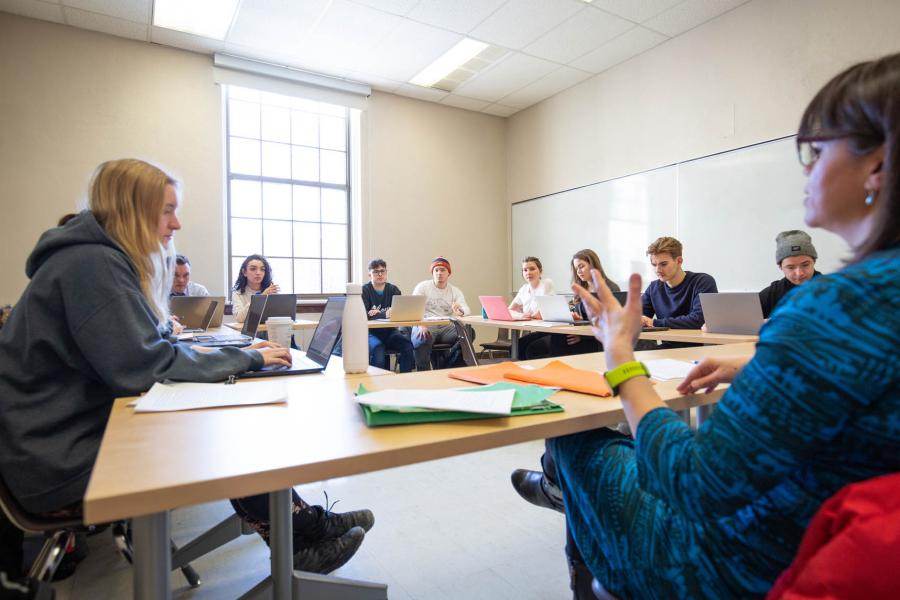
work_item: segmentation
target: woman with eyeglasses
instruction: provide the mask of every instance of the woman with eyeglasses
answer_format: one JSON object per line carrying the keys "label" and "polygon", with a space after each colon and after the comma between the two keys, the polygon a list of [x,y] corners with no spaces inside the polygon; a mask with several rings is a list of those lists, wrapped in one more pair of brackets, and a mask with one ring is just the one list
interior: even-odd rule
{"label": "woman with eyeglasses", "polygon": [[526,478],[530,486],[516,488],[531,502],[565,511],[570,539],[567,549],[581,587],[593,575],[613,595],[632,598],[730,598],[763,596],[793,558],[805,529],[822,503],[846,485],[900,470],[900,248],[900,53],[851,67],[834,78],[814,97],[802,116],[797,140],[800,158],[807,180],[804,203],[806,224],[840,234],[854,254],[842,271],[815,279],[791,291],[764,326],[753,359],[707,359],[693,369],[678,389],[685,394],[710,390],[720,383],[731,383],[710,419],[695,433],[660,400],[632,349],[640,331],[640,276],[631,275],[627,304],[620,306],[596,271],[594,277],[599,299],[575,286],[606,352],[607,378],[620,395],[634,440],[605,428],[549,440],[543,462],[544,474]]}

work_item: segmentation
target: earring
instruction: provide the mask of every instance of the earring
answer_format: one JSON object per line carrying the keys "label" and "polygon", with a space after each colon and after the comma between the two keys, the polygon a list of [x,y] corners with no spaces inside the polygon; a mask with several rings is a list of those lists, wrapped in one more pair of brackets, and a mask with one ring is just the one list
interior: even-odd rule
{"label": "earring", "polygon": [[875,198],[876,193],[873,191],[869,191],[865,199],[865,203],[867,206],[871,206],[874,204]]}

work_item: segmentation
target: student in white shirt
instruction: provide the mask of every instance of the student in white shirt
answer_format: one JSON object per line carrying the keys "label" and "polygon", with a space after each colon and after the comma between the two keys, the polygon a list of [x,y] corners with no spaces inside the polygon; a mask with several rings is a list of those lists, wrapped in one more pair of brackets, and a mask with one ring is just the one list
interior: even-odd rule
{"label": "student in white shirt", "polygon": [[[521,287],[509,307],[511,311],[520,312],[535,319],[541,319],[539,308],[536,296],[553,295],[555,291],[552,280],[542,277],[542,264],[539,258],[527,255],[522,262],[522,275],[525,282]],[[550,335],[544,332],[533,332],[521,337],[519,341],[519,356],[527,359],[538,358],[549,355],[550,349],[549,345]]]}
{"label": "student in white shirt", "polygon": [[243,322],[246,318],[250,305],[252,296],[260,294],[268,295],[279,293],[280,287],[272,281],[273,277],[271,268],[266,258],[258,254],[254,254],[247,257],[242,263],[239,274],[233,287],[232,300],[232,314],[237,322]]}
{"label": "student in white shirt", "polygon": [[[425,317],[460,317],[471,313],[461,290],[448,282],[452,272],[450,262],[445,257],[436,257],[431,264],[432,279],[423,281],[415,286],[412,295],[426,295]],[[457,339],[456,330],[452,324],[428,327],[420,326],[413,327],[411,338],[415,350],[417,370],[421,371],[432,369],[430,355],[434,343],[455,343]]]}
{"label": "student in white shirt", "polygon": [[189,260],[186,256],[180,254],[175,257],[175,267],[170,296],[209,296],[208,290],[205,286],[191,281],[191,264]]}

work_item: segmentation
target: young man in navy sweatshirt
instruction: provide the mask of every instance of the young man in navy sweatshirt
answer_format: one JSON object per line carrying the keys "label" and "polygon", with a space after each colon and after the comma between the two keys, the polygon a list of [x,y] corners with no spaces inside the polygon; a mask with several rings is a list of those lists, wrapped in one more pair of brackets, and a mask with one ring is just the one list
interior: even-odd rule
{"label": "young man in navy sweatshirt", "polygon": [[683,270],[682,244],[676,239],[671,237],[661,237],[648,246],[647,254],[659,280],[650,283],[642,296],[643,313],[642,322],[645,327],[653,326],[686,329],[699,329],[705,323],[699,297],[700,293],[708,292],[717,293],[717,286],[713,277],[704,273],[697,273]]}

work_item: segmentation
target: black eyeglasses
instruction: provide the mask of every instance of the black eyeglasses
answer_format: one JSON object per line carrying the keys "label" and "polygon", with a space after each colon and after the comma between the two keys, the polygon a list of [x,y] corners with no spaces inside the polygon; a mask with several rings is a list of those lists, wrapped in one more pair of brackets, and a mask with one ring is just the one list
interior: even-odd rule
{"label": "black eyeglasses", "polygon": [[386,273],[386,269],[373,269],[371,272],[376,275],[382,275]]}

